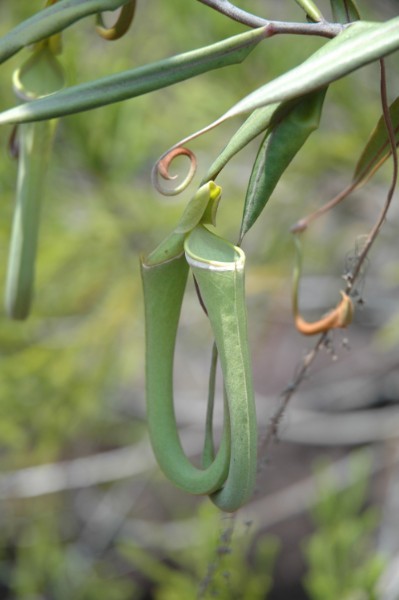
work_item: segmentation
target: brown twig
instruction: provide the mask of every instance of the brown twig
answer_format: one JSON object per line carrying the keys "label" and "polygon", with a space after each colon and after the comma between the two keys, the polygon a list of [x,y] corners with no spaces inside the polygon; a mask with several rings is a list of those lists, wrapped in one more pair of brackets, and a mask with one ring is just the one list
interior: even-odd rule
{"label": "brown twig", "polygon": [[334,208],[351,194],[355,189],[359,185],[357,181],[350,184],[325,204],[316,210],[305,217],[302,218],[293,225],[290,230],[293,233],[299,233],[304,231],[308,227],[310,223],[318,218],[327,212]]}
{"label": "brown twig", "polygon": [[266,432],[261,442],[259,450],[259,456],[261,457],[260,466],[260,470],[265,464],[267,456],[267,451],[273,442],[277,439],[279,427],[289,402],[307,375],[310,367],[313,363],[319,351],[325,344],[328,337],[328,333],[322,333],[314,347],[305,356],[297,372],[292,381],[281,394],[279,400],[279,405],[269,422]]}
{"label": "brown twig", "polygon": [[387,131],[392,153],[393,168],[391,184],[387,194],[386,200],[380,215],[374,226],[367,237],[366,242],[362,251],[354,268],[347,278],[347,287],[346,292],[348,293],[352,290],[353,286],[361,271],[361,269],[379,233],[387,215],[396,187],[398,175],[398,160],[395,133],[391,118],[387,96],[387,90],[385,66],[384,60],[380,59],[380,75],[381,73],[380,85],[381,101],[384,119]]}

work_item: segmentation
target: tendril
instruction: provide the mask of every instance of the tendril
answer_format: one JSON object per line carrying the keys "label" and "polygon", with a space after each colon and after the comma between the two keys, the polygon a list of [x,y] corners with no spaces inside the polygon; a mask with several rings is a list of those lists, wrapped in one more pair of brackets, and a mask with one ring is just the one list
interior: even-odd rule
{"label": "tendril", "polygon": [[97,14],[97,23],[96,30],[101,37],[109,41],[119,40],[129,29],[134,18],[136,6],[136,0],[130,0],[121,7],[119,16],[116,21],[111,27],[107,27],[104,23],[102,13]]}
{"label": "tendril", "polygon": [[[158,160],[154,166],[152,172],[152,183],[157,190],[162,194],[168,196],[177,195],[186,189],[191,182],[195,174],[197,166],[197,161],[194,153],[185,147],[186,144],[215,128],[227,119],[224,115],[201,129],[184,138],[167,150]],[[190,169],[187,175],[181,183],[173,188],[169,189],[163,187],[160,181],[160,177],[165,180],[171,181],[177,177],[169,175],[169,166],[175,157],[181,155],[186,155],[190,160]],[[203,180],[201,185],[208,181]]]}
{"label": "tendril", "polygon": [[[176,146],[169,150],[158,160],[153,169],[152,176],[152,181],[155,188],[162,194],[168,196],[176,195],[183,191],[191,182],[195,174],[197,166],[197,160],[195,154],[187,148],[182,146]],[[161,178],[166,181],[172,181],[176,179],[178,175],[171,175],[169,171],[172,161],[179,156],[187,156],[190,161],[190,167],[188,173],[180,184],[171,188],[167,188],[162,185],[160,179]]]}
{"label": "tendril", "polygon": [[347,293],[343,291],[340,292],[342,297],[338,305],[326,315],[317,321],[311,322],[305,321],[301,316],[299,312],[298,302],[299,286],[302,270],[301,243],[297,234],[295,238],[296,256],[296,260],[293,273],[293,295],[292,300],[295,325],[298,331],[304,335],[314,335],[327,332],[332,329],[341,328],[346,328],[352,322],[354,310],[353,303],[351,299]]}

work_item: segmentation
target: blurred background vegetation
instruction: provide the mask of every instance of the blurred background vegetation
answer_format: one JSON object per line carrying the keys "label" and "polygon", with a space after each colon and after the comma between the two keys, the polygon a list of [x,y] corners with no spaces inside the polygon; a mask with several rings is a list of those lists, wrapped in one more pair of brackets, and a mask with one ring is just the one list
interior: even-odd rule
{"label": "blurred background vegetation", "polygon": [[[399,335],[399,314],[395,295],[399,282],[399,271],[393,244],[396,238],[397,205],[373,253],[363,291],[365,303],[350,335],[351,352],[342,348],[342,336],[334,337],[336,365],[325,351],[311,380],[306,382],[295,406],[304,411],[320,409],[321,431],[311,421],[297,423],[294,410],[280,432],[284,441],[273,449],[269,463],[264,467],[254,506],[237,514],[233,541],[229,533],[231,526],[205,501],[189,498],[170,486],[156,470],[148,444],[145,424],[143,312],[138,255],[153,248],[172,227],[190,193],[173,200],[161,198],[150,185],[150,170],[157,157],[177,140],[215,119],[245,94],[293,66],[323,44],[323,40],[279,36],[259,45],[244,64],[213,72],[141,98],[63,119],[59,125],[43,206],[33,311],[27,322],[10,322],[1,310],[0,347],[0,598],[102,600],[206,598],[217,592],[219,598],[264,598],[274,584],[268,598],[328,598],[314,575],[324,571],[316,541],[302,552],[303,539],[315,526],[320,537],[335,509],[312,525],[306,515],[295,525],[293,515],[302,515],[317,496],[316,486],[308,489],[309,502],[296,495],[282,518],[267,499],[307,477],[314,481],[311,465],[320,451],[342,461],[354,446],[368,444],[391,459],[395,450],[392,430],[345,437],[343,427],[331,428],[328,414],[338,419],[358,410],[360,421],[370,407],[392,410],[385,418],[393,424],[399,388],[396,357]],[[356,159],[380,114],[378,66],[373,65],[331,86],[321,126],[292,164],[245,244],[249,266],[247,288],[260,428],[264,432],[280,391],[288,384],[307,347],[293,328],[290,310],[290,281],[293,253],[290,226],[348,184]],[[140,2],[131,32],[114,44],[98,38],[91,18],[68,29],[63,36],[62,61],[71,85],[206,45],[244,29],[195,1],[155,2]],[[376,218],[389,181],[390,167],[388,163],[367,188],[312,228],[306,239],[305,262],[306,277],[301,296],[303,307],[319,315],[335,303],[346,261]],[[186,449],[194,456],[199,450],[210,339],[192,294],[184,307],[177,359],[177,402]],[[254,142],[229,164],[219,179],[224,191],[218,226],[225,236],[236,240],[246,186],[257,148]],[[10,129],[3,128],[1,137],[0,186],[1,197],[0,280],[4,282],[13,208],[16,166],[6,153]],[[198,181],[240,123],[234,121],[191,144],[199,159]],[[295,2],[248,0],[241,5],[252,12],[275,19],[303,19]],[[41,0],[0,3],[0,34],[43,7]],[[335,552],[346,552],[366,534],[368,552],[358,560],[366,566],[376,550],[369,537],[385,519],[359,517],[361,525]],[[11,59],[2,67],[0,109],[14,105],[11,74],[23,60],[27,50]],[[380,21],[397,15],[397,2],[358,2],[364,18]],[[372,598],[380,566],[372,564],[373,576],[349,594],[343,587],[338,598]],[[399,92],[394,55],[387,60],[390,93],[393,99]],[[352,525],[371,494],[365,490],[360,502],[347,505]],[[295,547],[300,555],[285,563],[285,572],[273,563]],[[380,505],[387,487],[377,481],[371,490]],[[379,455],[369,468],[382,471],[384,463]],[[322,438],[325,425],[332,439]],[[319,3],[329,16],[328,2]],[[306,586],[299,583],[308,569]],[[274,529],[282,521],[287,530]]]}

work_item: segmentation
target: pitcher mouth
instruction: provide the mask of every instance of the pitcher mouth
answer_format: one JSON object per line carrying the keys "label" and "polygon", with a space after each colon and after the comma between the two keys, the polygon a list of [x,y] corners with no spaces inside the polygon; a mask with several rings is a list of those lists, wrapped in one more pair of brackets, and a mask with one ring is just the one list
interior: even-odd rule
{"label": "pitcher mouth", "polygon": [[186,252],[185,254],[187,262],[190,266],[212,271],[223,272],[239,271],[244,269],[245,261],[245,257],[243,252],[241,249],[237,248],[239,255],[238,261],[230,262],[206,261],[202,261],[193,257]]}
{"label": "pitcher mouth", "polygon": [[245,255],[242,249],[221,238],[202,225],[200,225],[192,231],[186,239],[184,246],[187,263],[191,266],[205,270],[219,272],[224,272],[243,271],[245,266]]}

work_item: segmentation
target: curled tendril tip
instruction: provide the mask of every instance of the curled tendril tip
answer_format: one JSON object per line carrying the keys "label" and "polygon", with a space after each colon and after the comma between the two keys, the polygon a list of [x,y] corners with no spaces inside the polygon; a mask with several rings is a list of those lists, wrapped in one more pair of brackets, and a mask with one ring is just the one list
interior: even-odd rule
{"label": "curled tendril tip", "polygon": [[[161,157],[154,166],[152,173],[152,182],[155,188],[162,194],[168,196],[176,195],[185,190],[192,180],[195,174],[197,166],[197,162],[195,154],[187,148],[182,146],[177,146],[169,150],[163,155]],[[178,175],[171,175],[169,171],[171,163],[177,156],[187,156],[190,161],[190,167],[187,174],[181,183],[171,188],[166,188],[162,185],[160,180],[161,178],[166,181],[171,181],[176,179]]]}
{"label": "curled tendril tip", "polygon": [[136,8],[136,0],[130,0],[120,8],[119,16],[113,26],[107,27],[104,23],[102,12],[97,15],[97,24],[96,29],[98,34],[105,40],[112,41],[120,39],[129,29],[134,19]]}

